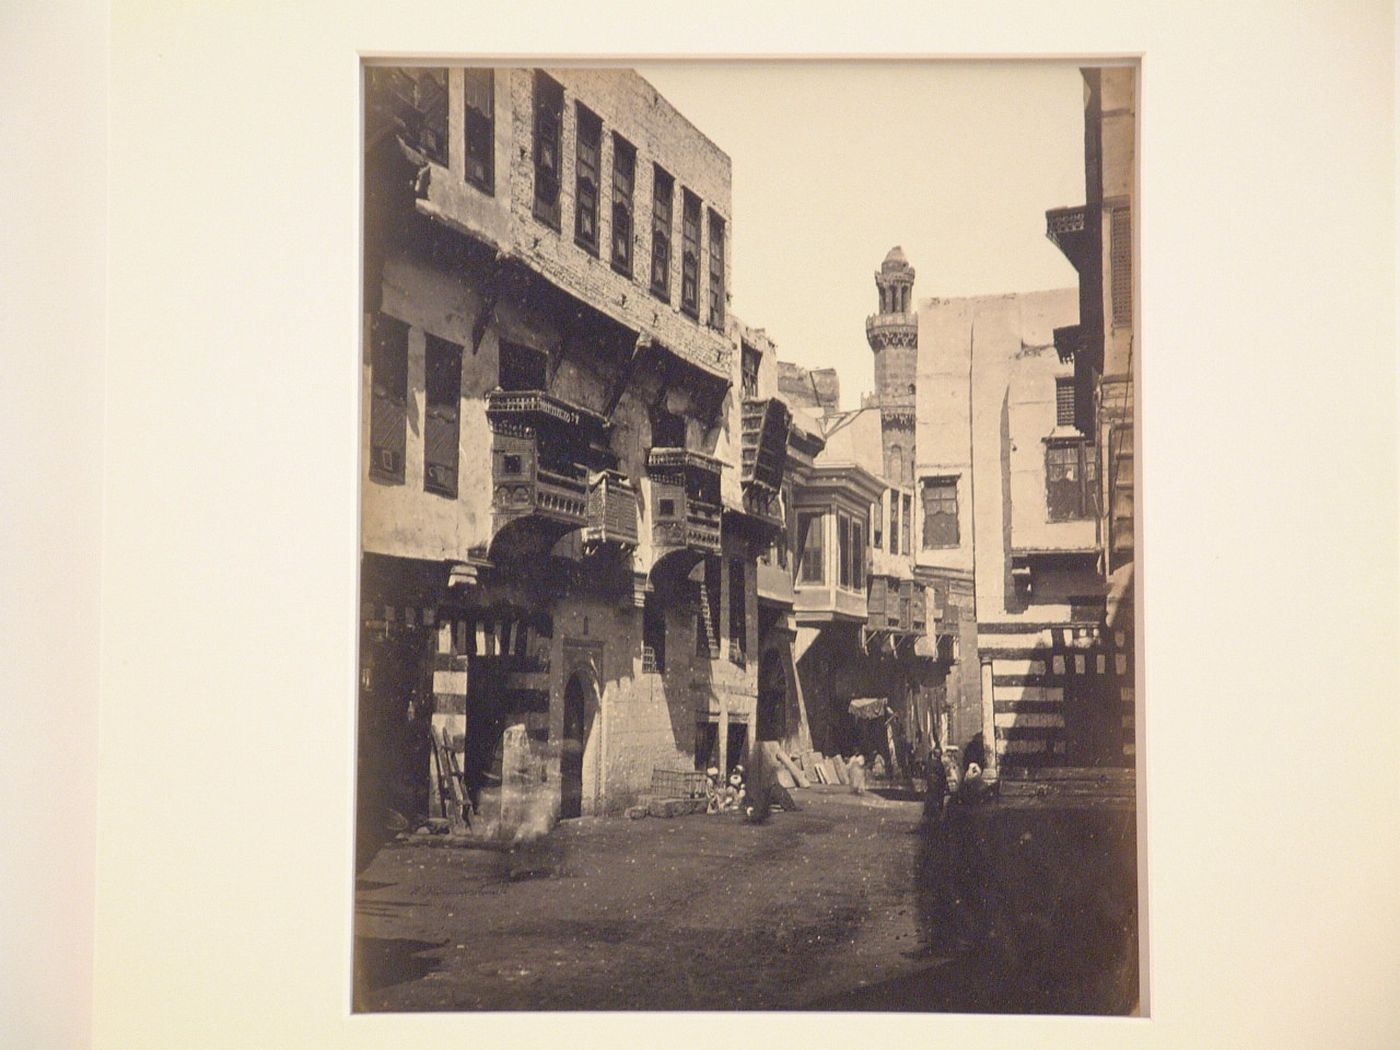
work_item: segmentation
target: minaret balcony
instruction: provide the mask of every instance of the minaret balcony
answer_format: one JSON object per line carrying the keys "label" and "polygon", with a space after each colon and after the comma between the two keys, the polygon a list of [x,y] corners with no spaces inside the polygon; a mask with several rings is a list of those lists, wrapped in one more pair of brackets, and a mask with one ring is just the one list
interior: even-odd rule
{"label": "minaret balcony", "polygon": [[866,320],[867,339],[874,346],[900,346],[917,347],[917,317],[912,313],[882,313],[868,316]]}

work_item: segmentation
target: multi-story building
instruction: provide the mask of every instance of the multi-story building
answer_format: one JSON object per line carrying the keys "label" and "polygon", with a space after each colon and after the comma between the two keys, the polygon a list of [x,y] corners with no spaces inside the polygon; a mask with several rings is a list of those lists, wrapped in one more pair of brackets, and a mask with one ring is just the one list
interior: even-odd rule
{"label": "multi-story building", "polygon": [[371,824],[380,805],[420,811],[438,795],[436,743],[444,740],[466,772],[482,833],[586,813],[617,811],[649,789],[653,770],[731,764],[753,747],[759,688],[759,556],[781,534],[788,430],[782,401],[747,395],[745,369],[755,361],[776,394],[776,366],[756,339],[742,348],[727,307],[730,281],[730,160],[641,78],[627,70],[369,68],[367,78],[362,479],[362,659],[359,733],[362,813]]}
{"label": "multi-story building", "polygon": [[1104,631],[1105,587],[1099,564],[1102,552],[1097,533],[1097,471],[1093,437],[1078,428],[1073,368],[1055,353],[1055,332],[1075,323],[1077,294],[1068,290],[928,301],[920,306],[919,500],[922,529],[919,564],[937,572],[972,576],[975,601],[971,651],[964,647],[964,665],[980,671],[980,730],[985,761],[999,774],[1045,765],[1096,766],[1129,764],[1132,751],[1132,648],[1122,632]]}
{"label": "multi-story building", "polygon": [[1100,461],[1099,531],[1104,544],[1104,573],[1111,576],[1132,563],[1135,545],[1134,516],[1134,376],[1133,202],[1135,181],[1135,71],[1134,67],[1081,69],[1085,85],[1085,162],[1086,204],[1047,211],[1047,234],[1079,272],[1079,322],[1055,331],[1055,346],[1062,359],[1074,364],[1078,426],[1095,437]]}

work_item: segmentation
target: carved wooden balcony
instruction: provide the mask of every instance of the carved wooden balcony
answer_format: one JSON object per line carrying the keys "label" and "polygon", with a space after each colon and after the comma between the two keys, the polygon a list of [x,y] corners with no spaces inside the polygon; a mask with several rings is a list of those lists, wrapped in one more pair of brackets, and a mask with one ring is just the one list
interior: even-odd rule
{"label": "carved wooden balcony", "polygon": [[638,495],[635,487],[623,474],[607,469],[594,475],[588,491],[587,522],[584,531],[584,544],[594,548],[607,544],[629,550],[636,547],[639,539],[638,512]]}
{"label": "carved wooden balcony", "polygon": [[902,580],[882,575],[870,576],[869,586],[867,626],[870,631],[883,631],[898,635],[920,635],[925,632],[927,613],[926,589],[924,585],[911,580]]}
{"label": "carved wooden balcony", "polygon": [[744,400],[742,411],[742,467],[741,482],[745,487],[758,486],[770,492],[777,492],[781,487],[785,470],[791,414],[785,403],[777,398]]}
{"label": "carved wooden balcony", "polygon": [[1082,270],[1091,259],[1098,235],[1098,212],[1084,204],[1070,207],[1052,209],[1046,212],[1047,236],[1065,255],[1077,270]]}
{"label": "carved wooden balcony", "polygon": [[541,391],[493,391],[487,398],[487,419],[493,433],[492,460],[493,555],[500,557],[528,557],[543,553],[564,533],[587,526],[590,494],[589,467],[603,441],[603,419],[592,412]]}
{"label": "carved wooden balcony", "polygon": [[686,569],[706,554],[720,554],[721,520],[720,482],[724,461],[704,453],[679,447],[660,446],[649,449],[647,467],[651,487],[650,502],[654,555],[653,568],[664,560],[679,570]]}

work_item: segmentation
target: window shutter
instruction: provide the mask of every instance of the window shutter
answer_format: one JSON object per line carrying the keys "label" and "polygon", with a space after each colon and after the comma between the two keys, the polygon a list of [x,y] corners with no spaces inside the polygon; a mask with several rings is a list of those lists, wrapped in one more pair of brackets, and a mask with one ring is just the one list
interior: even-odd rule
{"label": "window shutter", "polygon": [[1126,325],[1132,322],[1132,263],[1131,240],[1131,213],[1128,205],[1113,208],[1111,215],[1111,233],[1110,256],[1112,315],[1114,325]]}

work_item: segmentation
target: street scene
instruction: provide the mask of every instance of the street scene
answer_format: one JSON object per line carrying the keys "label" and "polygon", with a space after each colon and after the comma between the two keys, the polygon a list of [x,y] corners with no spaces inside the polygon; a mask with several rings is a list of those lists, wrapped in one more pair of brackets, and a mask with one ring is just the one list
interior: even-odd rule
{"label": "street scene", "polygon": [[[865,92],[911,110],[864,129],[891,151],[807,156],[760,116],[760,98],[785,98],[801,78],[765,80],[752,68],[365,66],[360,581],[353,1000],[355,1011],[650,1010],[875,1010],[1134,1015],[1141,1003],[1136,555],[1134,260],[1137,67],[982,70],[829,70],[822,105],[836,132]],[[781,249],[796,223],[830,228],[804,248]],[[771,260],[750,270],[735,263],[751,247]],[[922,118],[931,142],[895,133]],[[723,92],[754,100],[749,119]],[[885,195],[892,168],[909,190]]]}

